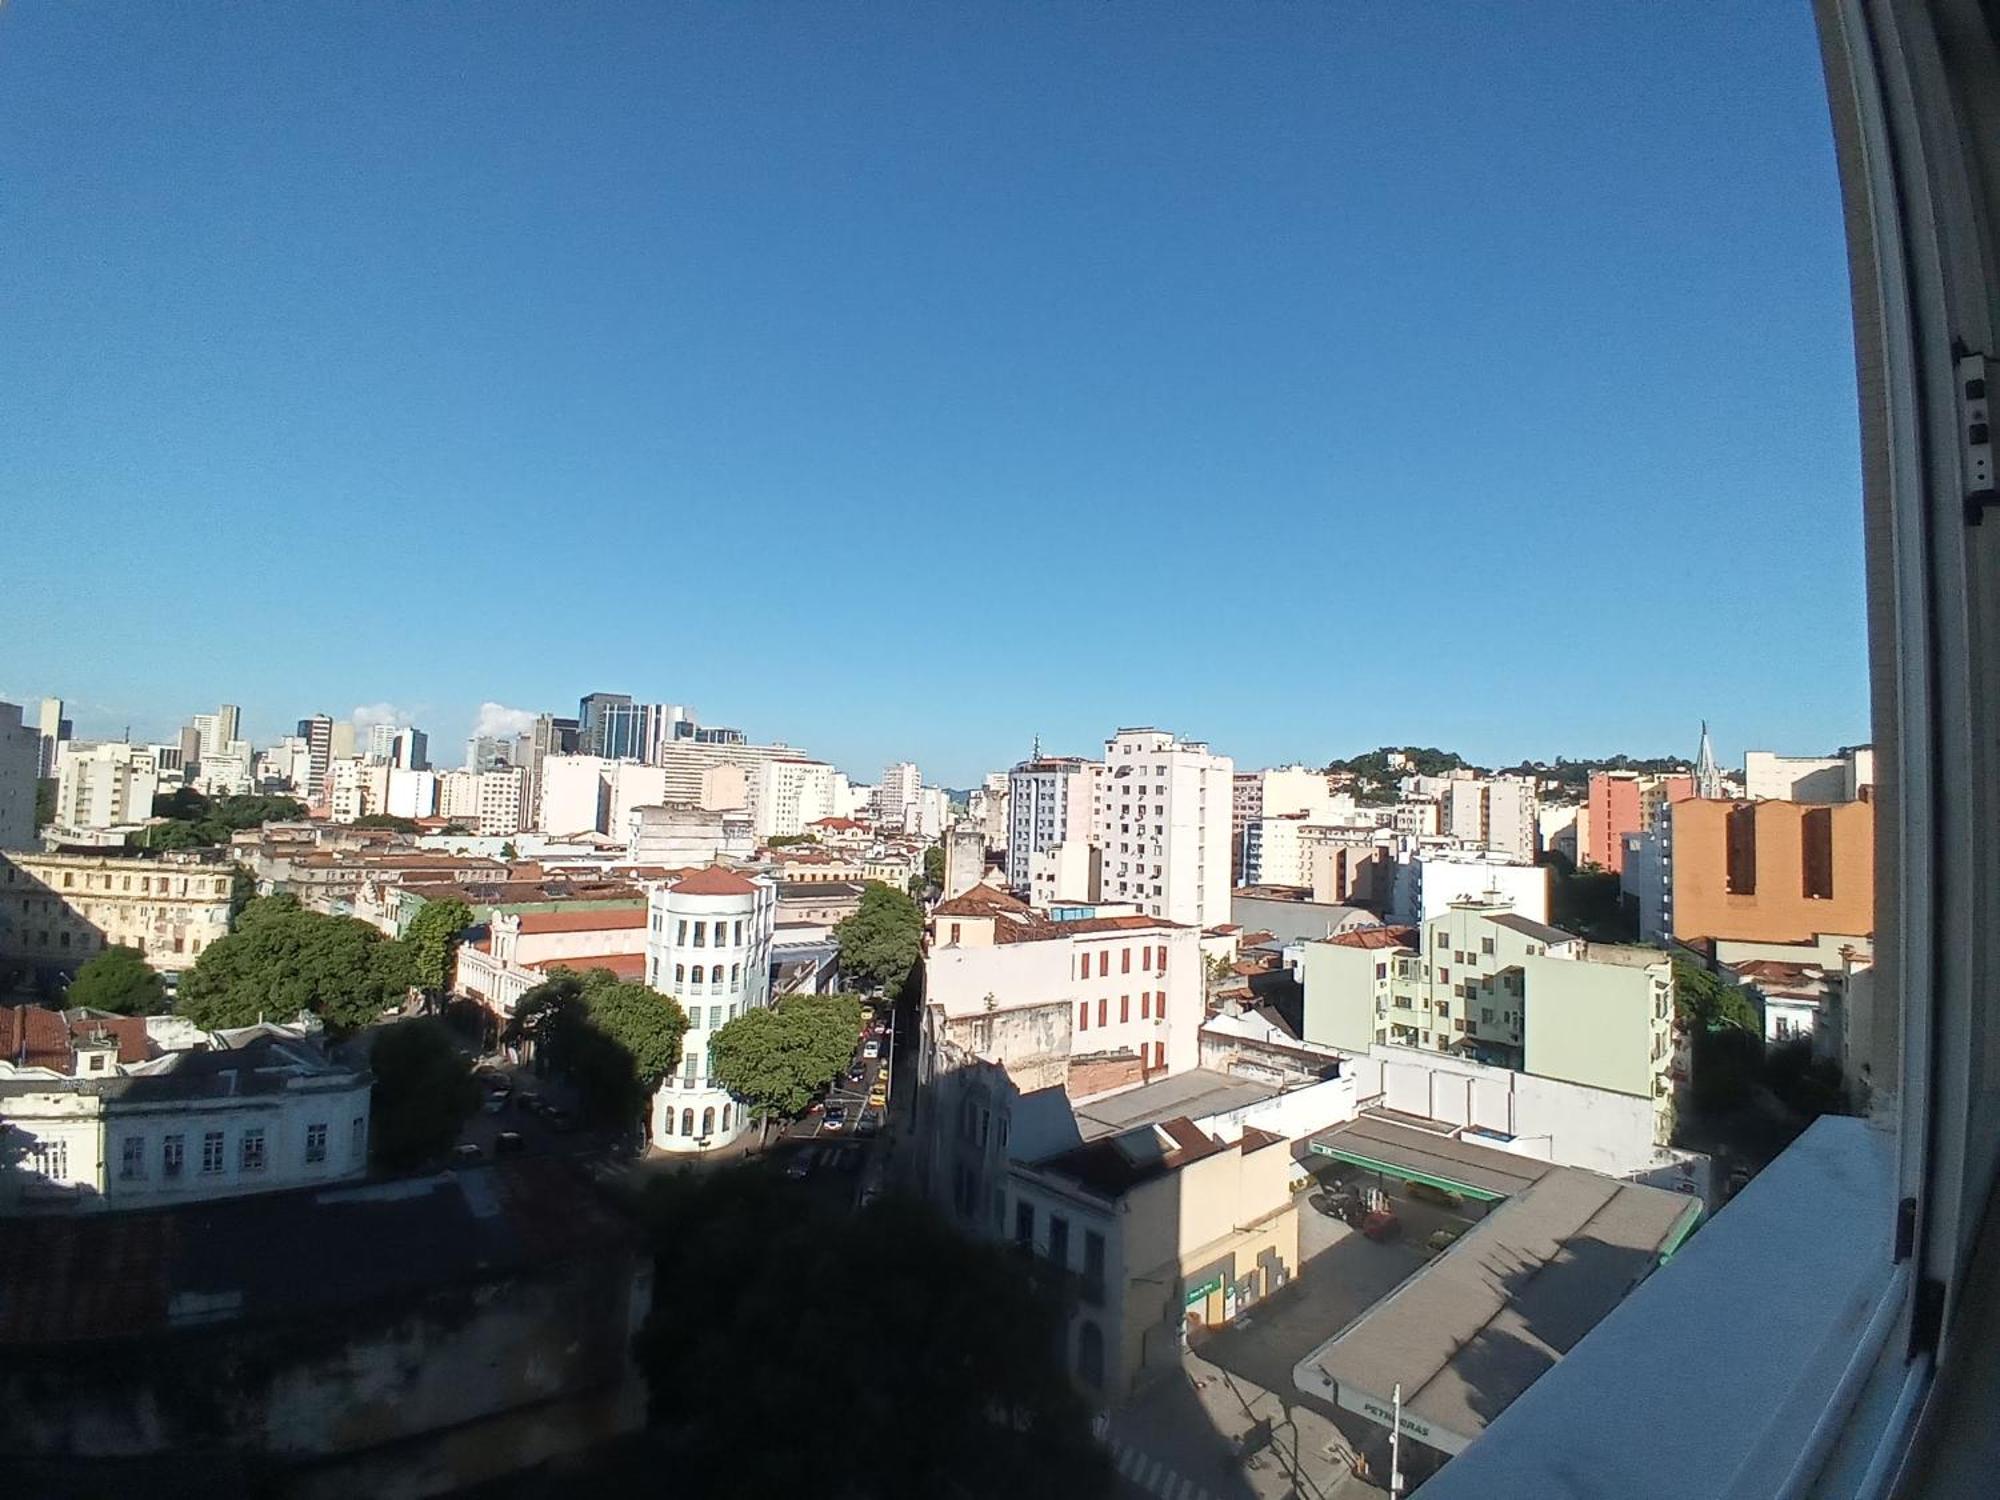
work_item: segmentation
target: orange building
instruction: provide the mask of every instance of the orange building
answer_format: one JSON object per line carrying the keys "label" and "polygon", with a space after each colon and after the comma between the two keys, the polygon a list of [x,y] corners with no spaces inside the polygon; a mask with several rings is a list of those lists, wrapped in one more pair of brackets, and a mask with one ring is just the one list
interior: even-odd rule
{"label": "orange building", "polygon": [[1629,834],[1656,829],[1661,808],[1694,794],[1693,779],[1689,774],[1644,775],[1627,771],[1600,771],[1592,773],[1588,781],[1587,847],[1580,851],[1580,862],[1621,873],[1624,865],[1624,837]]}
{"label": "orange building", "polygon": [[1684,942],[1706,939],[1782,943],[1811,941],[1817,934],[1868,934],[1874,931],[1874,806],[1870,800],[1821,806],[1783,801],[1741,802],[1690,798],[1672,804],[1668,923],[1674,939]]}

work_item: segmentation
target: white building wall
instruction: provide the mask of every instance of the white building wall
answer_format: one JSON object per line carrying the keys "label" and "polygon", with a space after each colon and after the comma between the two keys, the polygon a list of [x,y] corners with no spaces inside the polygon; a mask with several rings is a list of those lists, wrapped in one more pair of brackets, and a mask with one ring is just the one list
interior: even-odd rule
{"label": "white building wall", "polygon": [[1092,792],[1092,836],[1103,851],[1103,898],[1136,902],[1145,913],[1199,928],[1227,920],[1231,870],[1231,819],[1234,767],[1230,758],[1210,754],[1204,744],[1180,741],[1156,729],[1122,730],[1107,741],[1104,765]]}
{"label": "white building wall", "polygon": [[158,786],[157,764],[150,748],[117,742],[82,744],[67,742],[60,746],[57,757],[58,788],[54,820],[62,826],[77,828],[109,828],[140,822],[149,817]]}
{"label": "white building wall", "polygon": [[1414,855],[1407,860],[1392,888],[1390,920],[1405,923],[1422,922],[1443,914],[1453,902],[1480,898],[1494,891],[1511,904],[1514,913],[1545,924],[1548,920],[1548,874],[1545,867],[1479,859],[1465,855]]}
{"label": "white building wall", "polygon": [[389,767],[384,810],[389,816],[414,819],[435,816],[437,807],[437,775],[432,772]]}
{"label": "white building wall", "polygon": [[545,756],[541,769],[539,831],[555,836],[606,832],[608,801],[604,770],[607,763],[599,756]]}
{"label": "white building wall", "polygon": [[1011,884],[1019,891],[1029,890],[1034,856],[1074,837],[1082,840],[1091,834],[1090,813],[1095,764],[1078,759],[1028,761],[1016,766],[1008,775],[1008,873]]}
{"label": "white building wall", "polygon": [[664,883],[650,892],[646,984],[677,999],[689,1017],[681,1068],[661,1084],[652,1103],[652,1144],[671,1152],[693,1154],[731,1144],[750,1126],[749,1110],[711,1078],[709,1049],[716,1031],[737,1016],[770,1005],[771,948],[776,912],[775,886],[756,878],[752,895],[705,896],[677,893]]}

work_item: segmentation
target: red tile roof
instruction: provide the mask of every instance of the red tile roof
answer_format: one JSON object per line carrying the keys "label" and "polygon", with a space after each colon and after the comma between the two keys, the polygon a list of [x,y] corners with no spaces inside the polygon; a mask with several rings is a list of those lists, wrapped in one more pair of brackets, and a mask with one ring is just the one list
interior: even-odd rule
{"label": "red tile roof", "polygon": [[61,1013],[32,1005],[0,1006],[0,1059],[18,1066],[50,1068],[66,1073],[71,1069],[70,1031]]}
{"label": "red tile roof", "polygon": [[66,1024],[72,1037],[79,1041],[92,1034],[109,1035],[118,1042],[117,1063],[125,1064],[143,1061],[157,1055],[142,1017],[97,1017],[77,1016],[69,1019]]}
{"label": "red tile roof", "polygon": [[1416,936],[1416,929],[1408,926],[1376,926],[1360,928],[1334,935],[1321,940],[1332,945],[1365,949],[1385,949],[1411,946]]}
{"label": "red tile roof", "polygon": [[519,915],[521,933],[525,935],[610,930],[628,930],[645,926],[648,918],[645,906],[602,908],[578,911],[524,912]]}
{"label": "red tile roof", "polygon": [[757,888],[754,883],[740,874],[717,865],[694,870],[683,876],[670,887],[677,894],[716,896],[737,896],[754,894]]}
{"label": "red tile roof", "polygon": [[1027,903],[1009,893],[991,885],[979,883],[959,895],[939,904],[933,911],[934,916],[961,916],[984,917],[1004,914],[1027,914],[1031,910]]}
{"label": "red tile roof", "polygon": [[864,830],[868,825],[854,819],[841,817],[827,817],[815,821],[807,826],[832,830]]}
{"label": "red tile roof", "polygon": [[643,952],[578,956],[573,955],[528,962],[521,967],[541,971],[545,971],[560,967],[583,973],[600,968],[607,969],[622,979],[643,979],[646,967],[646,956]]}

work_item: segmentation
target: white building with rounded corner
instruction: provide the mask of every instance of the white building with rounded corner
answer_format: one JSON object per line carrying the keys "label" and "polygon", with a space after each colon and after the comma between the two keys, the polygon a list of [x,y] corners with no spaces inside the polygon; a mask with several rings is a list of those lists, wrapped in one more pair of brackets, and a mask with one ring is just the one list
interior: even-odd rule
{"label": "white building with rounded corner", "polygon": [[678,873],[650,889],[645,979],[649,986],[676,999],[689,1017],[681,1066],[659,1087],[652,1106],[652,1143],[667,1151],[694,1152],[718,1148],[737,1140],[749,1123],[747,1108],[712,1079],[710,1049],[715,1033],[735,1017],[770,1003],[770,962],[777,892],[771,880],[716,865]]}

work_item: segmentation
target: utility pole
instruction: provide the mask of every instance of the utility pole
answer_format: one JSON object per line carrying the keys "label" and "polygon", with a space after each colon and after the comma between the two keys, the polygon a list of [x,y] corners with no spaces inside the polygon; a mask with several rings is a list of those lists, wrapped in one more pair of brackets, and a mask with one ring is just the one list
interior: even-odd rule
{"label": "utility pole", "polygon": [[1389,1484],[1389,1492],[1392,1497],[1400,1497],[1403,1492],[1403,1479],[1400,1467],[1401,1384],[1397,1382],[1393,1389],[1393,1416],[1391,1446],[1391,1470]]}

